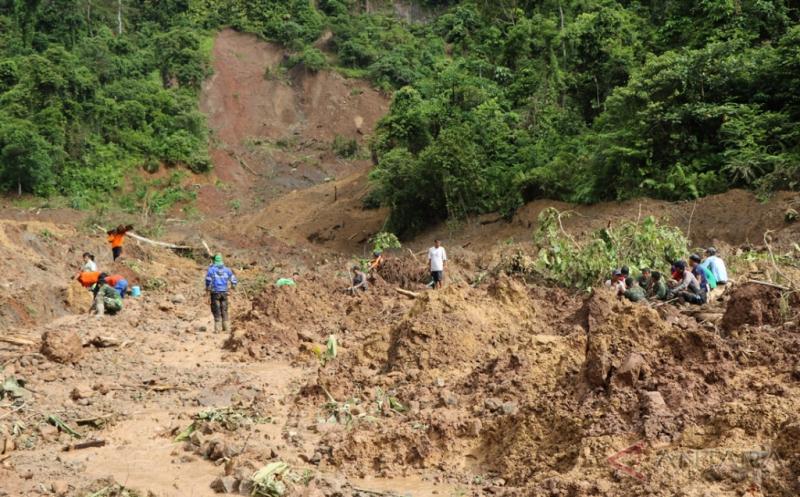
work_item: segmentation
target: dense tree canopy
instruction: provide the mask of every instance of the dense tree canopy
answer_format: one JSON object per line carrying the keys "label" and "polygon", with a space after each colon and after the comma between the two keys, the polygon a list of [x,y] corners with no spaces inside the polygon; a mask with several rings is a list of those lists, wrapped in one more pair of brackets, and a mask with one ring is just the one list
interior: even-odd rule
{"label": "dense tree canopy", "polygon": [[[389,8],[365,11],[365,1],[351,0],[0,0],[0,186],[43,194],[54,192],[89,195],[118,187],[124,169],[155,161],[207,169],[205,125],[196,108],[199,84],[207,75],[208,42],[215,29],[227,25],[284,43],[293,53],[287,64],[303,63],[312,71],[331,66],[347,75],[367,78],[394,96],[391,109],[372,137],[374,191],[368,201],[392,207],[391,228],[403,232],[421,227],[425,222],[496,210],[510,214],[528,198],[547,197],[583,202],[647,195],[680,200],[743,186],[762,193],[800,186],[800,6],[792,0],[514,0],[420,1],[426,15],[412,22],[398,19]],[[327,29],[334,34],[324,53],[312,45]]]}

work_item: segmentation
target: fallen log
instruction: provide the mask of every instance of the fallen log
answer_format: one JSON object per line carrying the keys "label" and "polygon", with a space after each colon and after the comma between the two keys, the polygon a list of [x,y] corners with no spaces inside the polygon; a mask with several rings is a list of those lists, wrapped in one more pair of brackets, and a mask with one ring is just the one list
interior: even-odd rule
{"label": "fallen log", "polygon": [[760,280],[748,279],[747,282],[761,285],[778,289],[784,291],[788,291],[792,289],[790,288],[785,286],[779,285],[769,282],[762,281]]}
{"label": "fallen log", "polygon": [[89,448],[93,448],[102,447],[106,445],[106,441],[103,439],[98,439],[96,440],[92,440],[90,441],[77,443],[65,446],[62,450],[66,452],[68,451],[79,450]]}
{"label": "fallen log", "polygon": [[[195,250],[195,247],[183,246],[170,243],[153,240],[150,239],[137,234],[131,231],[127,231],[126,235],[141,242],[166,248],[177,250]],[[96,228],[105,232],[109,231],[104,228],[96,224]]]}
{"label": "fallen log", "polygon": [[96,336],[89,341],[88,344],[96,347],[101,348],[116,347],[120,345],[120,342],[117,338],[105,336]]}
{"label": "fallen log", "polygon": [[36,342],[27,339],[15,337],[0,336],[0,342],[8,343],[13,345],[26,346],[31,346],[36,344]]}
{"label": "fallen log", "polygon": [[132,232],[128,232],[127,235],[139,241],[150,244],[167,248],[179,250],[193,250],[193,247],[185,246],[178,245],[165,242],[158,241],[152,240],[142,236],[136,234]]}
{"label": "fallen log", "polygon": [[410,291],[400,288],[395,288],[395,291],[401,294],[410,298],[414,298],[415,299],[420,297],[420,294],[415,292]]}

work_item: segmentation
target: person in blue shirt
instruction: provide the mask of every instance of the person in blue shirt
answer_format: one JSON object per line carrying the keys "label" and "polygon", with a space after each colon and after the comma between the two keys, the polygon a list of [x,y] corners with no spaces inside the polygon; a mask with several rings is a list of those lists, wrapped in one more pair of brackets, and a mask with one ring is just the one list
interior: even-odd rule
{"label": "person in blue shirt", "polygon": [[728,280],[728,276],[726,266],[723,260],[717,256],[717,250],[713,247],[709,247],[705,252],[706,256],[701,265],[703,267],[709,270],[714,276],[718,286],[724,286]]}
{"label": "person in blue shirt", "polygon": [[205,279],[205,286],[214,320],[214,332],[229,331],[228,308],[228,291],[235,289],[238,281],[232,270],[225,266],[221,255],[218,254],[213,257],[213,264],[208,268]]}

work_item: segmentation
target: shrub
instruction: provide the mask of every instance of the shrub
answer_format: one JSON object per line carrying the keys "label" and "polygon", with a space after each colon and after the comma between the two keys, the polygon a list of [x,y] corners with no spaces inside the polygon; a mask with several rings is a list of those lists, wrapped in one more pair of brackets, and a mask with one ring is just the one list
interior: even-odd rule
{"label": "shrub", "polygon": [[600,283],[609,276],[612,269],[627,265],[633,273],[646,267],[667,273],[671,263],[686,255],[688,248],[688,241],[679,229],[658,224],[654,217],[649,216],[637,222],[624,222],[617,227],[604,228],[595,232],[586,240],[577,240],[564,230],[562,220],[570,214],[549,207],[540,213],[536,230],[533,236],[536,251],[531,259],[518,255],[503,263],[507,272],[518,272],[539,277],[559,285],[587,290]]}

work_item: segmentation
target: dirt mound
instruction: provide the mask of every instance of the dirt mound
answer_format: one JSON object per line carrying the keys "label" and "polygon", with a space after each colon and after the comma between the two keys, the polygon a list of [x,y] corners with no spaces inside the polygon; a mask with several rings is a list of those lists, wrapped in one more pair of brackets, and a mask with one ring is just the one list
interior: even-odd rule
{"label": "dirt mound", "polygon": [[611,291],[603,288],[596,290],[586,302],[583,309],[585,315],[588,340],[586,352],[586,359],[583,370],[586,380],[591,387],[605,387],[609,385],[612,376],[632,354],[647,355],[647,350],[653,350],[659,339],[671,332],[670,328],[653,309],[618,299]]}
{"label": "dirt mound", "polygon": [[403,288],[415,288],[422,284],[427,284],[430,280],[430,273],[427,269],[424,264],[412,257],[388,257],[380,270],[380,276],[387,282]]}
{"label": "dirt mound", "polygon": [[800,304],[800,299],[795,293],[784,297],[779,289],[753,283],[745,283],[734,288],[721,323],[723,328],[729,332],[747,325],[755,326],[770,325],[779,325],[789,319],[790,309]]}
{"label": "dirt mound", "polygon": [[[335,334],[344,348],[357,329],[361,330],[366,323],[378,324],[392,318],[394,302],[385,298],[392,293],[389,287],[373,285],[368,292],[362,292],[353,296],[343,292],[348,276],[333,279],[317,274],[307,274],[297,282],[297,286],[277,287],[270,283],[253,299],[252,309],[236,320],[233,332],[226,346],[233,351],[245,351],[252,357],[258,358],[270,355],[295,357],[302,349],[314,344],[324,343],[329,335]],[[327,268],[326,272],[335,270]]]}
{"label": "dirt mound", "polygon": [[81,337],[75,331],[69,330],[52,330],[44,332],[42,336],[41,353],[50,360],[61,363],[77,363],[81,358],[83,353]]}
{"label": "dirt mound", "polygon": [[485,289],[476,290],[464,284],[446,286],[443,290],[424,293],[415,303],[403,320],[392,328],[386,368],[391,371],[415,368],[431,374],[440,368],[468,372],[493,355],[494,350],[516,345],[515,341],[544,327],[537,310],[545,305],[533,298],[522,284],[504,276]]}

